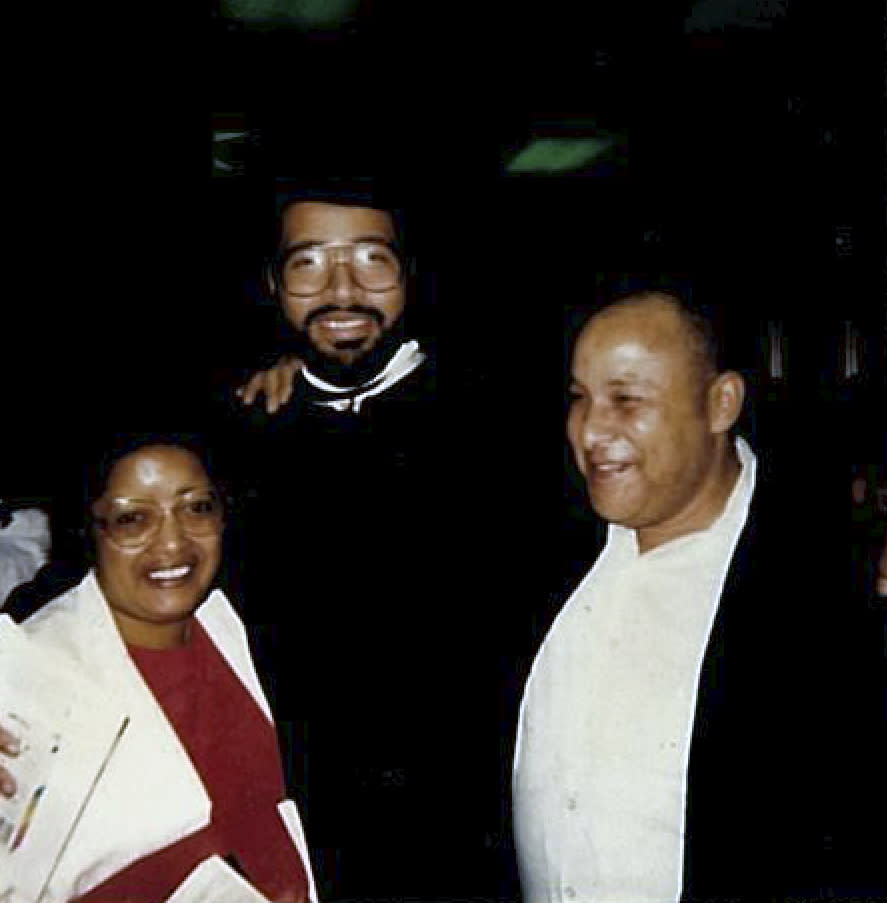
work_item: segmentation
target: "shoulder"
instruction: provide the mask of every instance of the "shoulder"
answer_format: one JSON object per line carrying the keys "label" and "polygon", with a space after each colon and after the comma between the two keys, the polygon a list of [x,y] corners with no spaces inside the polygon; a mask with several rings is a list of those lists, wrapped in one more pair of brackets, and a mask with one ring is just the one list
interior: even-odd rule
{"label": "shoulder", "polygon": [[29,635],[36,636],[54,631],[60,623],[66,625],[73,623],[83,611],[83,595],[81,591],[83,584],[82,580],[78,585],[74,586],[51,599],[36,612],[24,620],[22,626]]}
{"label": "shoulder", "polygon": [[435,397],[437,393],[437,380],[438,374],[437,357],[433,350],[423,351],[424,357],[415,369],[411,372],[399,383],[394,386],[395,390],[399,387],[405,396],[427,401]]}
{"label": "shoulder", "polygon": [[276,414],[268,414],[265,408],[264,395],[260,395],[252,404],[244,404],[238,390],[252,375],[245,371],[227,371],[214,374],[209,396],[209,404],[208,409],[212,426],[217,429],[232,432],[247,433],[252,431],[261,432],[282,421],[298,416],[305,406],[306,385],[304,379],[297,375],[294,380],[292,397]]}
{"label": "shoulder", "polygon": [[771,456],[765,451],[756,451],[754,485],[746,517],[732,560],[733,569],[752,575],[762,576],[762,566],[779,560],[785,550],[786,528],[791,519],[786,516],[792,509],[791,484],[782,477]]}
{"label": "shoulder", "polygon": [[53,655],[57,654],[93,673],[102,670],[106,661],[113,659],[113,654],[108,650],[120,644],[109,612],[93,576],[90,572],[81,582],[49,601],[21,623],[23,634]]}
{"label": "shoulder", "polygon": [[201,624],[210,636],[220,638],[222,643],[231,639],[242,640],[246,635],[245,628],[242,620],[224,593],[216,588],[200,606],[197,611],[196,615]]}
{"label": "shoulder", "polygon": [[21,623],[79,584],[84,576],[84,566],[59,559],[49,562],[41,567],[30,581],[21,584],[12,591],[3,606],[3,612],[10,615],[15,622]]}
{"label": "shoulder", "polygon": [[367,398],[364,403],[365,409],[374,420],[381,422],[407,422],[413,431],[436,411],[438,399],[438,374],[435,357],[429,353],[417,367],[377,396]]}
{"label": "shoulder", "polygon": [[221,590],[215,589],[199,608],[196,615],[198,621],[212,643],[244,685],[268,720],[273,721],[271,710],[259,680],[252,654],[246,628],[234,608]]}

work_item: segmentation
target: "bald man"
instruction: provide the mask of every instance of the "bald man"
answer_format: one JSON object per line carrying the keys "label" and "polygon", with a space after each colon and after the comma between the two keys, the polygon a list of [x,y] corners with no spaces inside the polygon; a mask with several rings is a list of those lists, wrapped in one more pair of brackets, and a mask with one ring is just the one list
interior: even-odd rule
{"label": "bald man", "polygon": [[592,507],[609,525],[605,549],[555,620],[533,664],[521,706],[513,784],[516,848],[525,903],[627,903],[764,899],[787,892],[803,895],[816,886],[815,868],[804,862],[816,839],[815,794],[812,736],[804,733],[813,686],[796,659],[816,621],[795,614],[801,594],[797,571],[761,551],[784,553],[785,542],[764,537],[761,523],[784,529],[784,514],[760,516],[758,460],[745,440],[731,434],[743,406],[745,384],[738,372],[721,368],[712,327],[676,293],[645,290],[616,300],[589,319],[575,343],[567,434]]}

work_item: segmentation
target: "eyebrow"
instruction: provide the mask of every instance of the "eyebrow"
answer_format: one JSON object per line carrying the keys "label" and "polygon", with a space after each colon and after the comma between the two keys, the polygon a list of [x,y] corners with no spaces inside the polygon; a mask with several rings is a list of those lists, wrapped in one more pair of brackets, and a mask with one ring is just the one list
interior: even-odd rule
{"label": "eyebrow", "polygon": [[[281,248],[281,254],[285,257],[292,253],[306,248],[323,246],[331,244],[340,244],[339,242],[331,240],[309,239],[307,240],[297,241],[286,245]],[[369,242],[383,244],[396,250],[396,244],[393,238],[379,234],[368,234],[355,237],[340,243],[343,244],[354,244],[364,242]]]}
{"label": "eyebrow", "polygon": [[215,491],[215,488],[212,484],[208,483],[206,484],[198,484],[185,487],[177,491],[175,495],[186,495],[194,492],[203,491]]}
{"label": "eyebrow", "polygon": [[[649,379],[632,374],[628,374],[627,376],[614,378],[607,380],[606,385],[607,388],[616,389],[629,387],[634,388],[640,387],[654,391],[658,389],[657,384]],[[571,375],[570,380],[571,387],[584,388],[584,383],[574,375]]]}
{"label": "eyebrow", "polygon": [[[188,495],[195,492],[216,492],[216,488],[211,484],[204,485],[198,484],[184,487],[176,491],[175,496],[179,497]],[[133,495],[112,495],[107,497],[110,500],[116,500],[138,502],[154,502],[154,499]]]}
{"label": "eyebrow", "polygon": [[646,388],[656,388],[656,384],[649,379],[633,374],[628,374],[624,377],[613,378],[607,381],[607,386],[615,387],[636,386],[642,386]]}

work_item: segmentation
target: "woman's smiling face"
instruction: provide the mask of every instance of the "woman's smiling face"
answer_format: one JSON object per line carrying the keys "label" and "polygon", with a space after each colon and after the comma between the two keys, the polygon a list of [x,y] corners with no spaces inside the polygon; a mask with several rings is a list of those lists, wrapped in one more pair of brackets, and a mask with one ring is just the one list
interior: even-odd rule
{"label": "woman's smiling face", "polygon": [[140,448],[119,459],[113,467],[103,494],[92,508],[100,523],[121,510],[140,503],[161,516],[156,529],[140,546],[120,545],[106,528],[96,527],[97,561],[97,578],[124,640],[132,645],[150,648],[169,648],[186,642],[188,624],[193,613],[206,596],[220,563],[222,530],[221,515],[195,532],[182,512],[190,513],[188,506],[202,505],[213,489],[200,459],[189,450],[178,446],[154,445]]}

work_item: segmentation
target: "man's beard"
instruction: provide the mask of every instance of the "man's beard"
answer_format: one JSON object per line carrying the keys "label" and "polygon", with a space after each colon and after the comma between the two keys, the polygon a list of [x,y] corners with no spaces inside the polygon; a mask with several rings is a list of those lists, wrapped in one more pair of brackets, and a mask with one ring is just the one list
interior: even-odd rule
{"label": "man's beard", "polygon": [[[282,344],[284,353],[294,355],[301,359],[312,374],[325,381],[341,387],[357,386],[377,374],[394,354],[405,339],[404,318],[402,314],[391,326],[383,330],[377,341],[368,350],[361,352],[351,363],[346,363],[319,350],[312,343],[305,328],[297,328],[287,322]],[[381,320],[381,316],[374,308],[346,308],[368,314]],[[306,326],[316,317],[335,308],[327,307],[313,312],[306,322]]]}

